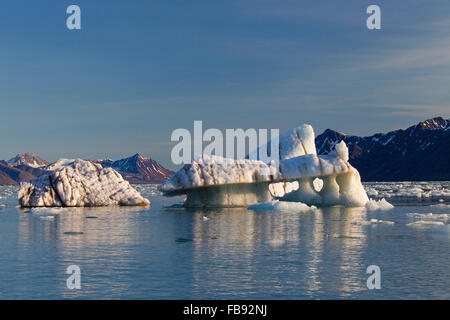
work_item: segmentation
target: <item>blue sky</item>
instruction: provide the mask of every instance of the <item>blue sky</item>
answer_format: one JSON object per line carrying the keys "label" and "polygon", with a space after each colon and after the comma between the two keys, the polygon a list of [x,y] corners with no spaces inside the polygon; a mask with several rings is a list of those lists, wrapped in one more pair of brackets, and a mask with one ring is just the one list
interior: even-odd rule
{"label": "blue sky", "polygon": [[[138,152],[170,167],[171,133],[176,128],[192,129],[194,120],[203,120],[203,128],[277,128],[285,130],[303,123],[311,123],[318,134],[328,127],[349,134],[366,135],[400,128],[437,115],[450,118],[450,2],[446,0],[374,1],[283,1],[277,0],[107,1],[39,1],[10,0],[2,2],[0,13],[0,137],[0,159],[8,159],[20,152],[33,152],[48,160],[55,160],[61,157],[104,158],[118,159]],[[66,8],[71,4],[80,5],[82,13],[82,31],[69,31],[66,27]],[[366,28],[366,8],[371,4],[379,4],[382,12],[382,30],[371,31]]]}

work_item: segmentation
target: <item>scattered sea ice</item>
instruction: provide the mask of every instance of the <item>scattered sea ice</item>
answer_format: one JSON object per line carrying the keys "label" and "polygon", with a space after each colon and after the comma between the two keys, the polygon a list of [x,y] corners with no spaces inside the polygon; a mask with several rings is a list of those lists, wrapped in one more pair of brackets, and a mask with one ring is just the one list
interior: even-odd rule
{"label": "scattered sea ice", "polygon": [[378,200],[370,199],[366,204],[365,206],[367,210],[371,211],[378,210],[389,210],[395,207],[387,201],[383,198],[384,199]]}
{"label": "scattered sea ice", "polygon": [[450,204],[446,203],[438,203],[440,204],[436,204],[430,205],[430,207],[443,208],[450,208]]}
{"label": "scattered sea ice", "polygon": [[391,221],[375,219],[370,219],[369,221],[355,222],[354,224],[368,225],[383,224],[390,225],[394,225],[395,223],[396,222]]}
{"label": "scattered sea ice", "polygon": [[407,213],[407,216],[412,217],[415,219],[425,220],[430,221],[445,221],[449,219],[449,215],[447,214],[438,214],[428,213],[424,214],[418,213]]}
{"label": "scattered sea ice", "polygon": [[414,227],[419,227],[436,226],[444,226],[444,222],[440,221],[421,220],[420,220],[419,221],[411,222],[413,223],[408,223],[407,226]]}

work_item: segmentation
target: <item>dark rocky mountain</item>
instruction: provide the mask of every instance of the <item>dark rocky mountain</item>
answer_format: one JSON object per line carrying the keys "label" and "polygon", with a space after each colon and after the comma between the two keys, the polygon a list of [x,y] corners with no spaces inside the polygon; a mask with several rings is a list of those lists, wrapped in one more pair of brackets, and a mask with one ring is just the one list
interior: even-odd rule
{"label": "dark rocky mountain", "polygon": [[7,174],[2,171],[1,164],[0,166],[0,185],[17,185],[18,183],[14,180]]}
{"label": "dark rocky mountain", "polygon": [[15,168],[6,162],[4,161],[0,161],[0,185],[18,185],[20,181],[26,180],[33,179],[36,177],[28,172]]}
{"label": "dark rocky mountain", "polygon": [[154,183],[157,184],[161,183],[172,176],[174,172],[163,167],[157,161],[147,158],[145,158],[139,154],[135,154],[134,156],[116,161],[106,160],[96,161],[104,167],[111,167],[118,171],[124,178],[131,183],[138,184]]}
{"label": "dark rocky mountain", "polygon": [[327,154],[335,145],[343,139],[349,148],[350,162],[360,173],[363,181],[409,181],[450,180],[450,120],[437,117],[419,123],[406,129],[402,129],[386,133],[379,133],[366,137],[362,137],[347,135],[328,129],[315,139],[318,154]]}

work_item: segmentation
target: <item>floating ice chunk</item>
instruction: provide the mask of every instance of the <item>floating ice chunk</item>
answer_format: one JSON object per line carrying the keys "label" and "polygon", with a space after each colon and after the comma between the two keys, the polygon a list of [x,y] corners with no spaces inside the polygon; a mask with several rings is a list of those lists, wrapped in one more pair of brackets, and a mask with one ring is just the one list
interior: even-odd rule
{"label": "floating ice chunk", "polygon": [[367,210],[371,211],[380,210],[389,210],[393,208],[394,208],[394,206],[388,202],[383,198],[384,199],[379,200],[375,200],[371,199],[367,202],[365,206]]}
{"label": "floating ice chunk", "polygon": [[445,208],[450,208],[450,204],[442,203],[437,203],[439,204],[430,205],[430,207]]}
{"label": "floating ice chunk", "polygon": [[[218,162],[201,159],[186,165],[158,188],[165,196],[188,195],[185,206],[200,207],[223,207],[246,206],[261,202],[273,201],[275,197],[283,196],[280,200],[307,203],[311,205],[331,205],[364,206],[368,199],[362,184],[358,171],[335,156],[318,156],[312,154],[280,161],[280,168],[273,162],[267,164],[258,160],[236,160],[224,159]],[[317,192],[313,182],[317,176],[322,180],[322,188]],[[294,184],[279,184],[277,183],[296,183]]]}
{"label": "floating ice chunk", "polygon": [[370,221],[357,222],[354,224],[371,225],[379,224],[394,225],[395,223],[396,222],[386,220],[372,219],[368,220]]}
{"label": "floating ice chunk", "polygon": [[[214,157],[205,157],[195,160],[178,171],[157,188],[166,196],[188,195],[184,206],[191,207],[223,207],[248,206],[256,203],[267,202],[277,199],[285,201],[306,203],[310,205],[327,206],[331,205],[364,206],[368,199],[357,170],[348,163],[348,149],[344,142],[339,143],[338,150],[326,155],[317,156],[314,143],[314,133],[311,126],[304,125],[280,135],[280,160],[267,163],[257,160],[237,160]],[[319,177],[322,182],[314,180]]]}
{"label": "floating ice chunk", "polygon": [[379,193],[378,192],[376,189],[368,187],[365,187],[366,192],[369,197],[374,197],[378,196]]}
{"label": "floating ice chunk", "polygon": [[373,198],[379,199],[384,198],[388,199],[392,203],[441,203],[445,204],[450,202],[450,191],[448,182],[441,181],[443,182],[396,182],[374,183],[369,182],[364,184],[368,195]]}
{"label": "floating ice chunk", "polygon": [[407,213],[407,216],[412,217],[416,219],[432,221],[445,221],[449,219],[449,215],[447,214],[440,214],[428,213],[424,214],[418,213]]}
{"label": "floating ice chunk", "polygon": [[440,221],[418,220],[420,221],[418,221],[412,222],[407,224],[407,226],[414,227],[419,227],[436,226],[440,226],[444,225],[444,222]]}
{"label": "floating ice chunk", "polygon": [[118,172],[111,168],[102,168],[102,166],[88,161],[77,159],[72,164],[28,182],[22,182],[21,187],[18,194],[19,202],[22,207],[75,207],[96,206],[119,205],[129,206],[142,205],[148,205],[149,201],[141,196],[128,182],[124,180]]}
{"label": "floating ice chunk", "polygon": [[273,201],[255,204],[248,207],[248,210],[261,211],[278,211],[301,212],[306,212],[313,211],[318,208],[314,206],[309,206],[303,203],[297,202],[289,202],[281,201],[275,200],[277,201]]}

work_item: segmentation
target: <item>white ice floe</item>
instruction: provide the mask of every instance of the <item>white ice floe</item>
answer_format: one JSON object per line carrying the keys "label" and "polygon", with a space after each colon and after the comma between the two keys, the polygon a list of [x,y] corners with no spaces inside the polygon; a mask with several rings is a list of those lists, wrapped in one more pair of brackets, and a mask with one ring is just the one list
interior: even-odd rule
{"label": "white ice floe", "polygon": [[420,213],[407,213],[407,216],[414,218],[414,219],[432,221],[445,221],[449,219],[449,214],[445,214],[427,213],[424,214]]}
{"label": "white ice floe", "polygon": [[308,212],[313,211],[318,208],[314,206],[309,206],[303,203],[299,202],[290,202],[280,201],[276,200],[276,201],[267,202],[255,204],[248,207],[248,210],[261,211],[278,211],[301,212]]}
{"label": "white ice floe", "polygon": [[357,222],[354,223],[354,224],[369,225],[383,224],[388,225],[394,225],[395,223],[396,222],[385,220],[375,219],[371,219],[367,221]]}
{"label": "white ice floe", "polygon": [[383,198],[384,199],[379,200],[369,199],[369,201],[365,204],[365,208],[370,211],[381,210],[389,210],[393,208],[394,208],[394,206],[388,202]]}
{"label": "white ice floe", "polygon": [[444,203],[437,203],[439,204],[430,205],[430,207],[443,208],[450,208],[450,204]]}
{"label": "white ice floe", "polygon": [[369,199],[362,185],[359,172],[348,163],[348,149],[343,141],[336,145],[336,150],[327,155],[316,155],[314,140],[314,133],[311,126],[303,125],[279,136],[280,160],[267,163],[257,160],[237,160],[206,156],[186,165],[160,186],[159,190],[166,196],[187,195],[185,206],[190,207],[241,207],[263,202],[269,202],[277,199],[292,202],[301,202],[311,205],[326,206],[331,205],[364,206]]}
{"label": "white ice floe", "polygon": [[444,222],[440,221],[421,220],[420,220],[418,221],[412,222],[407,224],[407,226],[414,227],[419,227],[436,226],[440,226],[444,225]]}
{"label": "white ice floe", "polygon": [[148,205],[149,201],[141,196],[118,172],[111,168],[102,168],[101,165],[78,159],[71,164],[31,181],[26,182],[22,182],[18,195],[20,205],[24,207],[80,207],[97,206],[120,205],[126,206],[141,205]]}

